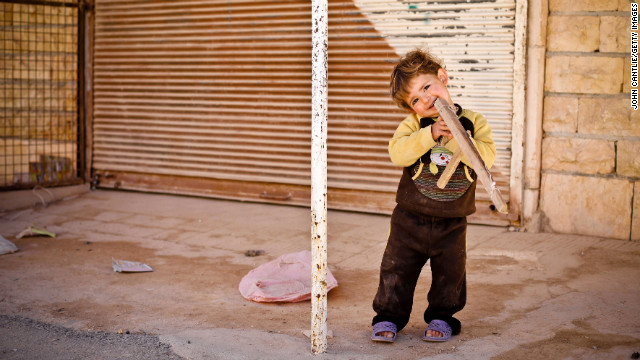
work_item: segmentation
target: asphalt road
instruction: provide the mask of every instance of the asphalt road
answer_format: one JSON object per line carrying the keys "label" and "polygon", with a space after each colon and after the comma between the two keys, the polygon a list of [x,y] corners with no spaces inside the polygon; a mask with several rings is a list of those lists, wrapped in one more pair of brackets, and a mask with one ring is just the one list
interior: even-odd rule
{"label": "asphalt road", "polygon": [[160,342],[157,336],[148,334],[122,334],[99,331],[79,331],[40,322],[25,317],[10,315],[0,315],[0,358],[8,360],[26,360],[45,359],[50,360],[95,359],[123,360],[127,359],[146,360],[176,360],[184,358],[175,354],[170,345]]}

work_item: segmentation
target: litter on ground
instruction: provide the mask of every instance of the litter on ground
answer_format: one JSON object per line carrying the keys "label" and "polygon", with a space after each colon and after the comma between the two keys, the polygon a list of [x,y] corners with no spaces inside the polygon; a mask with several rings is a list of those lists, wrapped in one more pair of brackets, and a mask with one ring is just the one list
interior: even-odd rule
{"label": "litter on ground", "polygon": [[[249,300],[260,302],[299,302],[311,299],[312,276],[311,267],[311,252],[307,250],[295,253],[287,254],[283,255],[252,270],[242,279],[239,285],[239,290],[243,297]],[[339,286],[337,281],[328,268],[327,270],[327,291]]]}
{"label": "litter on ground", "polygon": [[154,271],[149,265],[139,262],[123,260],[119,260],[113,259],[112,262],[113,268],[115,272],[149,272]]}
{"label": "litter on ground", "polygon": [[248,250],[245,252],[245,256],[250,257],[254,257],[262,255],[265,253],[263,250]]}
{"label": "litter on ground", "polygon": [[30,225],[16,236],[16,239],[21,239],[22,237],[35,236],[48,236],[54,238],[56,237],[56,234],[47,230],[45,227],[37,227],[33,225]]}
{"label": "litter on ground", "polygon": [[20,249],[14,244],[10,241],[5,238],[1,235],[0,236],[0,255],[8,254],[16,252]]}

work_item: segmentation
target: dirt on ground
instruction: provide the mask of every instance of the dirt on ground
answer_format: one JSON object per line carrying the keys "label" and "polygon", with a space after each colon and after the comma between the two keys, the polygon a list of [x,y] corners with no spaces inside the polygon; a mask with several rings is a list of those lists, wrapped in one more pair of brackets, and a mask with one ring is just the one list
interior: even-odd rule
{"label": "dirt on ground", "polygon": [[[428,265],[419,281],[411,320],[392,345],[370,342],[372,302],[377,286],[379,265],[389,224],[387,216],[334,212],[329,215],[329,266],[340,285],[328,294],[328,327],[332,334],[325,355],[311,355],[309,339],[302,333],[310,328],[311,306],[309,301],[297,303],[254,303],[241,297],[237,284],[251,269],[280,255],[309,248],[309,216],[308,209],[130,192],[99,191],[39,208],[4,212],[0,218],[0,234],[20,247],[20,252],[0,256],[0,357],[12,359],[41,358],[60,359],[83,358],[126,359],[164,358],[209,359],[276,359],[287,358],[370,359],[521,359],[629,359],[640,350],[640,245],[627,241],[566,235],[517,233],[504,228],[470,225],[468,240],[468,303],[458,315],[463,324],[462,334],[443,344],[420,341],[426,325],[422,321],[430,279]],[[153,267],[153,273],[115,273],[111,266],[112,259],[141,261]],[[54,238],[40,236],[17,239],[15,235],[30,224],[40,224],[59,234]],[[72,339],[76,342],[57,347],[49,352],[52,344]],[[246,250],[263,250],[262,256],[246,256]]]}

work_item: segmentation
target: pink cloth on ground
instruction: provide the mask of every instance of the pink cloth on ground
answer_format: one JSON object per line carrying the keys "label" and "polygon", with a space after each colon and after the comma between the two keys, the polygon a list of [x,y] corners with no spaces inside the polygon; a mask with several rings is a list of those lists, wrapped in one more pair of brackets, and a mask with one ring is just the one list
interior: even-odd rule
{"label": "pink cloth on ground", "polygon": [[[239,285],[239,290],[243,297],[249,300],[260,302],[299,302],[311,299],[312,274],[311,269],[311,252],[307,250],[296,253],[287,254],[283,255],[252,270],[242,279]],[[338,282],[327,267],[327,292],[332,289],[338,286]]]}

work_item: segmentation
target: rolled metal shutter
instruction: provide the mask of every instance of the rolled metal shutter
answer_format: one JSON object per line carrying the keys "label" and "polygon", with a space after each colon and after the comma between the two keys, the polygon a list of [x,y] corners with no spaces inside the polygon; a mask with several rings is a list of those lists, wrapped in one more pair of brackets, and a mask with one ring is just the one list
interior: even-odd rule
{"label": "rolled metal shutter", "polygon": [[[227,198],[297,204],[309,203],[310,157],[311,5],[309,1],[155,1],[95,0],[93,167],[103,186],[204,195]],[[329,208],[389,213],[394,205],[394,195],[401,170],[390,163],[387,152],[388,140],[405,114],[394,107],[388,95],[388,76],[399,55],[416,46],[428,46],[445,59],[452,79],[451,95],[465,106],[481,112],[490,120],[499,149],[498,167],[507,180],[498,182],[503,192],[508,194],[510,94],[513,58],[514,1],[413,3],[386,1],[329,1],[329,97],[328,164]],[[477,222],[496,222],[486,211],[478,211]],[[479,190],[478,201],[488,204],[488,197]]]}
{"label": "rolled metal shutter", "polygon": [[[514,58],[515,0],[481,1],[462,1],[454,0],[397,2],[369,0],[354,0],[362,12],[400,56],[417,47],[426,48],[443,60],[451,80],[449,90],[453,100],[468,108],[482,113],[488,120],[491,126],[498,153],[492,172],[497,179],[502,192],[508,194],[509,188],[513,107]],[[480,199],[487,200],[487,194],[483,191],[478,194]]]}

